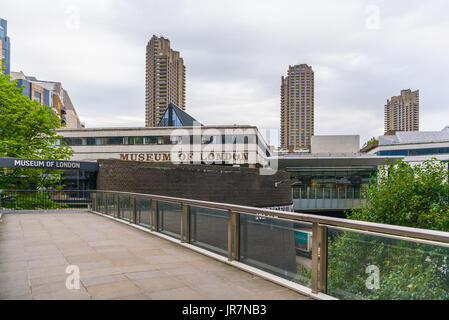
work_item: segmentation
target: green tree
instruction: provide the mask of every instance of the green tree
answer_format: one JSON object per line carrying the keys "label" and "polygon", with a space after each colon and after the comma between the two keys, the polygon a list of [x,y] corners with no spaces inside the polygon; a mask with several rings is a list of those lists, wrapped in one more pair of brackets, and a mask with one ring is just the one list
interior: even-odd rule
{"label": "green tree", "polygon": [[378,143],[378,139],[377,139],[374,137],[372,137],[372,138],[364,143],[363,147],[365,147],[369,145],[374,143]]}
{"label": "green tree", "polygon": [[[328,278],[328,293],[341,298],[370,299],[449,299],[449,270],[447,264],[449,249],[444,247],[351,232],[334,232],[329,243]],[[376,179],[365,189],[366,204],[348,214],[348,218],[358,220],[445,231],[449,231],[449,186],[447,164],[433,159],[420,164],[412,165],[402,161],[394,165],[390,164],[379,172]],[[377,266],[380,275],[378,288],[370,288],[366,282],[369,276],[366,267]]]}
{"label": "green tree", "polygon": [[[0,73],[0,157],[15,157],[33,159],[69,159],[73,152],[71,148],[65,145],[59,145],[59,139],[63,138],[54,131],[62,125],[59,117],[50,107],[31,100],[22,94],[22,88],[17,86],[17,81],[10,81],[10,76]],[[0,189],[25,189],[33,187],[40,189],[54,187],[60,183],[61,171],[34,169],[1,169],[0,176]]]}

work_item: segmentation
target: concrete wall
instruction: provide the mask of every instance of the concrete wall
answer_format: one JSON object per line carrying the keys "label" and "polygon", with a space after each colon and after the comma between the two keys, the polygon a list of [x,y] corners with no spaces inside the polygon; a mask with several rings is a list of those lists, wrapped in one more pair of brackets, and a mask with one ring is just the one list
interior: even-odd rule
{"label": "concrete wall", "polygon": [[[168,163],[141,162],[110,159],[98,160],[99,170],[97,177],[97,190],[105,190],[133,192],[169,196],[209,201],[261,207],[266,207],[292,204],[291,191],[288,173],[280,171],[274,175],[267,176],[259,175],[259,169],[212,165],[176,165]],[[288,180],[280,184],[275,189],[275,182]]]}
{"label": "concrete wall", "polygon": [[328,153],[358,153],[360,149],[360,135],[322,135],[320,136],[312,136],[311,149],[311,153],[319,154]]}

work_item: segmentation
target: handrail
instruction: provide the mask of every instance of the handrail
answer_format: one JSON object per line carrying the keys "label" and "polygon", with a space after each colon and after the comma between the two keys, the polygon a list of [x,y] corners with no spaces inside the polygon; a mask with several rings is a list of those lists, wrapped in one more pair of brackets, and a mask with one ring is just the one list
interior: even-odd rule
{"label": "handrail", "polygon": [[416,238],[441,242],[445,243],[449,243],[449,232],[440,231],[401,226],[378,223],[323,216],[301,213],[296,213],[238,205],[199,200],[172,197],[157,195],[117,191],[103,190],[87,190],[91,192],[99,192],[124,195],[135,197],[153,199],[162,201],[182,203],[188,205],[199,206],[216,209],[229,210],[235,212],[260,216],[265,215],[271,218],[281,218],[301,222],[317,223],[327,227],[331,226],[344,227],[387,234]]}

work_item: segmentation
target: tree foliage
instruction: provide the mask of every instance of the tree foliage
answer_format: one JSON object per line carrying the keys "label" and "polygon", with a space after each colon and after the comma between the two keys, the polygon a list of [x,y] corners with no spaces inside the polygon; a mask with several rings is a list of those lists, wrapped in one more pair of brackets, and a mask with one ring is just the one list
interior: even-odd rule
{"label": "tree foliage", "polygon": [[[328,277],[328,293],[341,298],[352,299],[449,299],[449,270],[447,264],[449,249],[444,247],[345,231],[341,232],[334,231],[329,244]],[[406,162],[400,162],[395,165],[390,165],[378,173],[377,181],[372,181],[365,191],[366,204],[351,212],[347,218],[358,220],[445,231],[449,231],[449,186],[447,164],[433,159],[414,166]],[[371,274],[366,268],[374,265],[379,271],[379,285],[373,288],[366,284]]]}
{"label": "tree foliage", "polygon": [[[30,99],[22,94],[22,88],[17,86],[17,81],[10,81],[10,76],[0,73],[0,157],[15,157],[33,159],[47,159],[51,160],[62,159],[69,159],[73,152],[69,146],[57,144],[61,136],[54,131],[61,126],[61,121],[58,115],[48,106],[42,105],[38,102]],[[52,170],[28,169],[2,169],[0,176],[0,189],[21,189],[33,187],[41,188],[53,186],[60,182],[60,172]]]}
{"label": "tree foliage", "polygon": [[377,139],[374,137],[372,137],[372,138],[364,143],[363,147],[365,147],[369,145],[374,143],[378,143],[379,142],[378,139]]}

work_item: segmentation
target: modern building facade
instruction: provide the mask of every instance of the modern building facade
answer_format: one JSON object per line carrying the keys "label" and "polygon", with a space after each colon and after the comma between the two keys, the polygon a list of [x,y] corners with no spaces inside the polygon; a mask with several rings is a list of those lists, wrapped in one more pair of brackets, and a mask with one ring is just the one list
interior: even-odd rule
{"label": "modern building facade", "polygon": [[385,133],[399,131],[419,131],[419,90],[414,91],[408,90],[401,90],[401,94],[398,96],[393,96],[387,103],[384,108],[384,127]]}
{"label": "modern building facade", "polygon": [[133,161],[185,164],[213,164],[254,167],[262,167],[266,165],[267,159],[271,154],[264,139],[255,126],[209,126],[155,127],[151,128],[145,127],[119,128],[65,129],[56,131],[63,136],[62,142],[72,147],[74,151],[72,161],[96,161],[100,159],[117,159]]}
{"label": "modern building facade", "polygon": [[302,212],[311,212],[319,214],[344,217],[346,209],[357,208],[364,203],[363,192],[365,186],[375,179],[379,167],[384,166],[387,160],[393,162],[397,161],[402,156],[381,156],[374,154],[362,154],[358,152],[360,147],[360,137],[356,135],[331,135],[321,136],[312,137],[310,153],[299,152],[295,153],[278,152],[276,161],[279,169],[289,172],[292,180],[285,182],[291,184],[292,197],[295,211]]}
{"label": "modern building facade", "polygon": [[418,163],[435,158],[441,161],[449,162],[449,126],[447,126],[440,131],[403,132],[398,132],[394,135],[386,135],[380,136],[378,146],[368,151],[368,153],[380,156],[402,156],[404,160],[413,163]]}
{"label": "modern building facade", "polygon": [[279,169],[287,171],[291,176],[292,197],[295,211],[300,212],[311,212],[329,215],[334,215],[344,217],[344,212],[352,208],[357,208],[365,202],[363,195],[363,188],[369,184],[376,176],[379,167],[385,165],[387,159],[391,160],[398,157],[377,156],[370,154],[301,154],[290,154],[279,157],[278,162]]}
{"label": "modern building facade", "polygon": [[164,38],[153,35],[146,47],[146,80],[145,111],[145,127],[156,127],[163,115],[169,104],[173,103],[178,106],[181,110],[185,110],[186,105],[185,96],[185,68],[183,59],[180,57],[180,53],[171,49],[169,40]]}
{"label": "modern building facade", "polygon": [[1,59],[4,60],[5,65],[5,69],[4,73],[6,74],[10,74],[10,38],[8,37],[7,28],[7,21],[3,19],[0,18],[0,47]]}
{"label": "modern building facade", "polygon": [[23,94],[33,100],[37,100],[41,105],[46,105],[54,109],[55,113],[61,118],[61,124],[66,128],[80,128],[84,126],[80,121],[72,102],[67,91],[62,86],[60,82],[45,81],[39,80],[31,76],[26,76],[21,70],[20,72],[11,72],[11,80],[17,80],[18,87],[23,86]]}
{"label": "modern building facade", "polygon": [[311,67],[305,64],[299,64],[301,65],[289,66],[287,77],[281,77],[281,114],[280,147],[286,149],[306,149],[310,148],[311,142],[311,138],[314,134],[314,73]]}

